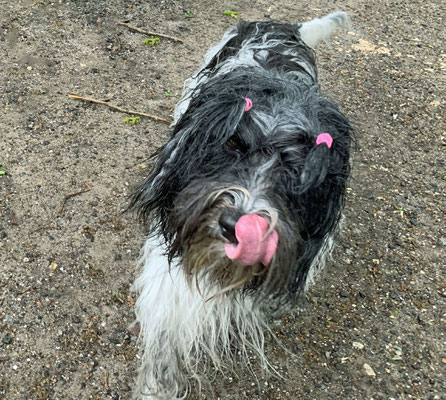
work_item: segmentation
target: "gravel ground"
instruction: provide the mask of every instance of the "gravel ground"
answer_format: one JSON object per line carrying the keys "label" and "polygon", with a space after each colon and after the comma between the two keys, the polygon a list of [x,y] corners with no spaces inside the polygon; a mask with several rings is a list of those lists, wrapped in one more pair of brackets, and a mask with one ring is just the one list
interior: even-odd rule
{"label": "gravel ground", "polygon": [[[446,248],[445,87],[446,58],[444,20],[446,9],[443,1],[272,1],[89,0],[0,0],[0,86],[1,90],[0,161],[0,215],[0,399],[130,399],[138,362],[136,337],[130,329],[135,301],[128,289],[136,276],[135,263],[144,234],[132,213],[124,213],[130,193],[149,169],[148,155],[169,137],[168,125],[143,117],[137,124],[124,123],[125,115],[101,105],[87,104],[67,96],[71,93],[107,100],[122,107],[169,118],[182,90],[182,83],[200,64],[204,53],[236,19],[221,14],[226,8],[240,12],[241,19],[276,19],[295,23],[342,8],[350,13],[354,28],[319,47],[318,55],[322,86],[356,124],[358,141],[343,230],[326,274],[308,294],[308,300],[295,315],[274,322],[274,331],[284,348],[271,341],[266,351],[283,378],[264,376],[253,359],[254,378],[246,369],[210,374],[201,394],[192,394],[191,399],[446,399],[445,252]],[[117,24],[121,19],[141,28],[182,38],[184,43],[163,39],[155,45],[143,44],[147,36]]]}

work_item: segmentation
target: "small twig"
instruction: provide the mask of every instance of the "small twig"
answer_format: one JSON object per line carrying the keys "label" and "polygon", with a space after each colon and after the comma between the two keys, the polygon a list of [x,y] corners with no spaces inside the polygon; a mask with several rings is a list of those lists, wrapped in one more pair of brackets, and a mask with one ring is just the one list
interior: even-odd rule
{"label": "small twig", "polygon": [[419,263],[421,263],[421,261],[414,255],[408,252],[407,254],[415,261]]}
{"label": "small twig", "polygon": [[372,274],[375,280],[377,279],[377,269],[375,265],[374,265],[370,267],[369,266],[369,270]]}
{"label": "small twig", "polygon": [[117,48],[116,51],[119,52],[121,51],[121,41],[119,37],[119,36],[116,35]]}
{"label": "small twig", "polygon": [[39,123],[38,131],[41,131],[43,127],[43,125],[41,117],[38,115],[37,114],[37,118]]}
{"label": "small twig", "polygon": [[107,392],[108,391],[110,390],[109,381],[109,374],[107,371],[104,376],[104,386]]}
{"label": "small twig", "polygon": [[29,288],[25,290],[16,292],[16,295],[22,295],[30,292],[35,290],[36,289],[32,287],[30,288]]}
{"label": "small twig", "polygon": [[98,223],[103,224],[112,223],[113,227],[114,230],[118,231],[124,229],[125,225],[121,222],[120,218],[122,214],[123,213],[120,214],[111,218],[106,219],[102,220],[99,220]]}
{"label": "small twig", "polygon": [[127,114],[140,116],[150,118],[154,120],[163,122],[169,124],[173,121],[161,117],[140,112],[128,110],[122,108],[115,105],[109,104],[108,101],[100,100],[87,97],[75,94],[68,94],[69,99],[70,98],[82,100],[86,102],[90,102],[98,104],[104,105],[116,111]]}
{"label": "small twig", "polygon": [[[37,295],[34,302],[37,302],[41,308],[44,308],[45,307],[41,300]],[[52,303],[47,303],[50,304]]]}
{"label": "small twig", "polygon": [[118,25],[125,26],[131,30],[142,34],[156,36],[168,39],[174,41],[178,42],[183,43],[183,40],[179,38],[171,36],[164,34],[153,32],[145,31],[129,24],[125,21],[120,21],[119,20]]}
{"label": "small twig", "polygon": [[87,192],[91,190],[91,188],[86,181],[84,184],[86,187],[87,188],[81,191],[70,194],[65,196],[60,208],[59,213],[60,214],[64,211],[64,207],[67,200],[73,197]]}

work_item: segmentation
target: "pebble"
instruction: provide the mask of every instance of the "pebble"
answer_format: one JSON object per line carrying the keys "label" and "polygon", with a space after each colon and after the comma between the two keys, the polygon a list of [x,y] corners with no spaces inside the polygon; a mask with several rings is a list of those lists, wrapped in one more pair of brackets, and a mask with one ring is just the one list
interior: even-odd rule
{"label": "pebble", "polygon": [[376,374],[370,365],[366,363],[364,363],[363,368],[365,372],[368,376],[376,377]]}
{"label": "pebble", "polygon": [[9,344],[13,341],[12,340],[11,336],[7,335],[6,335],[2,337],[2,342],[5,344]]}
{"label": "pebble", "polygon": [[445,246],[446,246],[446,237],[442,237],[438,239],[438,245]]}

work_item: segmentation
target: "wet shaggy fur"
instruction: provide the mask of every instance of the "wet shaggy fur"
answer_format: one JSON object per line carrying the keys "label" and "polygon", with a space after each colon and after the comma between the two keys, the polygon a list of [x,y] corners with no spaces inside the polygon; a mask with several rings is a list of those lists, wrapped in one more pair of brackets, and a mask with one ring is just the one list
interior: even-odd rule
{"label": "wet shaggy fur", "polygon": [[[186,84],[184,96],[177,106],[171,139],[156,153],[154,169],[135,194],[133,202],[150,229],[140,262],[143,269],[133,288],[139,295],[135,311],[141,328],[142,364],[135,396],[139,399],[174,399],[187,397],[190,378],[199,379],[200,372],[208,366],[222,368],[234,359],[234,344],[246,359],[249,350],[267,364],[263,350],[264,333],[269,316],[289,309],[322,268],[341,217],[348,174],[352,127],[337,105],[323,96],[318,85],[314,46],[347,20],[345,13],[338,12],[307,23],[294,25],[271,22],[243,22],[226,33],[221,42],[209,51],[204,65]],[[243,265],[226,257],[224,243],[237,241],[222,220],[235,221],[244,214],[257,214],[266,219],[279,236],[278,247],[270,264]],[[333,146],[316,145],[316,136],[327,131],[333,137]],[[252,100],[252,109],[245,111],[245,97]]]}

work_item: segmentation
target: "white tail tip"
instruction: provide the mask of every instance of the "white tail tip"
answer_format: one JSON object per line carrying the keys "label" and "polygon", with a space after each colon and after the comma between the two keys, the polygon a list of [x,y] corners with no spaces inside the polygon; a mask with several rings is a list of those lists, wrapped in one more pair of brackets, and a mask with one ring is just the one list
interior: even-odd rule
{"label": "white tail tip", "polygon": [[308,22],[303,23],[300,29],[301,38],[308,46],[313,48],[322,40],[328,39],[335,30],[340,27],[347,27],[349,24],[349,19],[347,13],[343,11],[338,11],[327,15],[319,19],[319,17]]}

